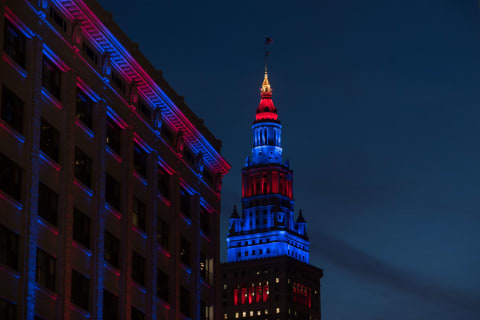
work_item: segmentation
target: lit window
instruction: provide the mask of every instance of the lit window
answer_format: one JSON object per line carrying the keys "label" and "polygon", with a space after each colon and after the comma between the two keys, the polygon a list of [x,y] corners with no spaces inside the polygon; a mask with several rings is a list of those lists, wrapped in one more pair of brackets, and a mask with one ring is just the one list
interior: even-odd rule
{"label": "lit window", "polygon": [[4,49],[5,53],[9,56],[21,67],[25,70],[26,54],[26,38],[9,20],[5,20],[4,39]]}
{"label": "lit window", "polygon": [[261,311],[259,310],[257,310],[257,315],[260,316],[261,315]]}
{"label": "lit window", "polygon": [[264,313],[267,315],[268,315],[268,309],[265,309]]}
{"label": "lit window", "polygon": [[245,319],[246,315],[246,312],[244,312],[246,311],[242,312],[242,317],[244,317]]}
{"label": "lit window", "polygon": [[249,315],[251,318],[254,314],[254,312],[252,311],[251,312],[250,310]]}
{"label": "lit window", "polygon": [[239,313],[237,311],[235,314],[235,318],[239,318]]}
{"label": "lit window", "polygon": [[226,313],[224,315],[224,319],[228,319],[228,317]]}
{"label": "lit window", "polygon": [[276,313],[279,314],[280,312],[280,308],[276,308]]}
{"label": "lit window", "polygon": [[1,112],[1,119],[7,123],[11,127],[17,131],[18,133],[23,134],[23,111],[24,103],[21,99],[5,86],[3,84],[2,89]]}
{"label": "lit window", "polygon": [[277,277],[275,281],[277,283],[279,283],[279,278]]}

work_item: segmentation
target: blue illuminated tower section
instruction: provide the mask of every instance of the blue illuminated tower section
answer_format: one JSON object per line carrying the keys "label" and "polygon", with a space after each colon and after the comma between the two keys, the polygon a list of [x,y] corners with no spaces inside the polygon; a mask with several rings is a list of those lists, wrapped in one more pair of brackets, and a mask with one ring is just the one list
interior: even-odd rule
{"label": "blue illuminated tower section", "polygon": [[246,159],[244,168],[242,170],[242,209],[240,215],[235,206],[229,222],[229,233],[227,239],[228,262],[235,262],[279,256],[289,256],[305,263],[309,263],[309,241],[306,230],[306,223],[301,212],[295,220],[293,189],[293,171],[289,168],[288,161],[282,164],[281,132],[282,128],[272,98],[272,91],[266,71],[261,89],[261,100],[256,112],[255,120],[252,125],[253,140],[252,155]]}

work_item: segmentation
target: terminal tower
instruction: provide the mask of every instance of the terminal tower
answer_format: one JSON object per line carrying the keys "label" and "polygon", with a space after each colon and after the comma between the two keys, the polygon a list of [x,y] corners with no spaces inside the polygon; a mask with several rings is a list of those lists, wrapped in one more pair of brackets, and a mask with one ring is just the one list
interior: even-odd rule
{"label": "terminal tower", "polygon": [[252,126],[252,154],[246,158],[242,174],[242,204],[240,212],[235,206],[229,221],[229,232],[227,238],[227,262],[221,265],[221,282],[223,286],[218,298],[223,319],[312,319],[321,320],[320,293],[320,280],[324,271],[309,264],[309,253],[310,243],[307,232],[307,223],[301,210],[296,215],[294,208],[293,174],[288,161],[282,162],[281,134],[282,128],[277,111],[272,100],[272,90],[266,71],[260,92],[261,97]]}

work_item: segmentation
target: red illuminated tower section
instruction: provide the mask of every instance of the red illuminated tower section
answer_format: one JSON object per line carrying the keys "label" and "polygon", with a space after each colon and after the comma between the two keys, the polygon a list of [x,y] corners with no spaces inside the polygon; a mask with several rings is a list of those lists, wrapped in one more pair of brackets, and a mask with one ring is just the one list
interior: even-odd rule
{"label": "red illuminated tower section", "polygon": [[295,220],[293,189],[293,173],[288,162],[282,160],[281,133],[282,127],[272,99],[272,91],[266,71],[260,92],[261,98],[252,127],[253,138],[251,156],[247,157],[242,173],[242,206],[240,213],[235,206],[229,222],[229,232],[227,238],[227,254],[228,262],[221,265],[223,291],[217,296],[223,319],[242,319],[246,318],[282,320],[291,319],[321,319],[320,300],[320,280],[323,275],[323,271],[309,264],[309,251],[310,243],[307,236],[306,223],[301,211]]}

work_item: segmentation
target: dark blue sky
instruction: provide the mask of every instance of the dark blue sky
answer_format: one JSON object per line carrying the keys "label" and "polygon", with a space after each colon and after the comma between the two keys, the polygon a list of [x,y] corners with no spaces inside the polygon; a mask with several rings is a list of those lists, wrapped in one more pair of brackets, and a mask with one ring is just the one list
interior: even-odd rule
{"label": "dark blue sky", "polygon": [[376,319],[403,320],[467,320],[480,318],[480,15],[478,0],[417,0],[219,1],[100,0],[105,9],[112,12],[115,20],[166,78],[217,137],[223,140],[223,154],[232,165],[232,171],[224,178],[222,223],[224,240],[226,226],[233,204],[240,204],[241,192],[240,170],[251,147],[251,125],[258,102],[263,72],[263,35],[268,34],[274,39],[269,67],[274,101],[283,125],[284,156],[294,169],[296,208],[303,209],[312,243],[311,262],[324,270],[322,305],[324,320]]}

